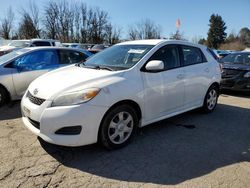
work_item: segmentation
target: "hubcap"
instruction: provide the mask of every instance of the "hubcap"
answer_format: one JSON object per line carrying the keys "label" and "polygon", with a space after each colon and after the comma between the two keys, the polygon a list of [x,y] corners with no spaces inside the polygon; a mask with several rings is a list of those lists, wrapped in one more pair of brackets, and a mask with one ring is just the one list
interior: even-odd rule
{"label": "hubcap", "polygon": [[125,142],[130,136],[133,130],[134,123],[133,118],[130,113],[126,112],[123,111],[116,114],[111,121],[109,125],[108,132],[109,140],[115,144],[121,144]]}
{"label": "hubcap", "polygon": [[207,97],[207,106],[209,110],[211,110],[215,107],[217,100],[217,94],[216,90],[212,89],[209,93]]}

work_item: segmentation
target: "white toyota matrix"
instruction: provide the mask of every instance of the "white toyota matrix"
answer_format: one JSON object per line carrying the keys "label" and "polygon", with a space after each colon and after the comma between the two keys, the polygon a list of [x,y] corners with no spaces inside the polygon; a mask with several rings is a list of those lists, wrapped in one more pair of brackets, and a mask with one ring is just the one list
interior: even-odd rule
{"label": "white toyota matrix", "polygon": [[98,141],[108,148],[113,149],[121,147],[128,143],[134,135],[136,128],[197,108],[201,108],[204,112],[212,112],[216,106],[219,93],[219,85],[221,77],[221,73],[219,64],[213,57],[210,50],[204,46],[181,41],[155,40],[141,40],[139,41],[131,41],[118,44],[103,51],[88,59],[87,61],[50,72],[38,78],[32,82],[22,99],[21,106],[23,117],[23,122],[27,128],[47,142],[59,145],[72,146],[80,146],[95,143]]}

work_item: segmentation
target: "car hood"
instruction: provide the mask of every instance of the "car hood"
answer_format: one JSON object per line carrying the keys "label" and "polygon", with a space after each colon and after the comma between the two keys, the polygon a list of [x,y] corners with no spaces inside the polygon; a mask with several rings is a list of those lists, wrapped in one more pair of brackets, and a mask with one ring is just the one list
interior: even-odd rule
{"label": "car hood", "polygon": [[248,65],[241,64],[227,63],[222,63],[222,68],[224,69],[228,69],[241,70],[245,70],[250,71],[250,66]]}
{"label": "car hood", "polygon": [[[64,92],[78,91],[84,89],[96,87],[100,88],[104,86],[112,80],[114,80],[122,76],[123,72],[119,71],[115,71],[101,70],[80,67],[73,65],[52,71],[41,76],[35,80],[31,83],[28,89],[31,94],[39,98],[49,100],[53,100],[55,97]],[[36,89],[36,95],[33,94]]]}

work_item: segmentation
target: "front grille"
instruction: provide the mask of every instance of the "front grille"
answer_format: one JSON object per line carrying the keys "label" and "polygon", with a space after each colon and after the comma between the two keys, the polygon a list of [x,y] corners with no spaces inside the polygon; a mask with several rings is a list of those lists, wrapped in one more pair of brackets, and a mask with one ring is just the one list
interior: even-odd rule
{"label": "front grille", "polygon": [[33,103],[37,105],[41,105],[45,100],[45,99],[38,98],[34,96],[28,91],[26,97],[30,99],[29,100]]}
{"label": "front grille", "polygon": [[29,118],[28,117],[29,122],[36,128],[40,130],[40,123],[36,121]]}
{"label": "front grille", "polygon": [[236,76],[242,73],[242,70],[228,69],[223,69],[222,78],[231,78]]}

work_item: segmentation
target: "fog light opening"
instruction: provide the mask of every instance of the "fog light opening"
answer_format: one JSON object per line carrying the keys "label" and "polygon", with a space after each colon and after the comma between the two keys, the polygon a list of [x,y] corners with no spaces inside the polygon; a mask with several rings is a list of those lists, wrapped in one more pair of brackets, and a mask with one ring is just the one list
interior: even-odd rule
{"label": "fog light opening", "polygon": [[76,135],[80,134],[82,130],[82,126],[72,126],[68,127],[64,127],[59,129],[55,132],[55,134],[64,135]]}

